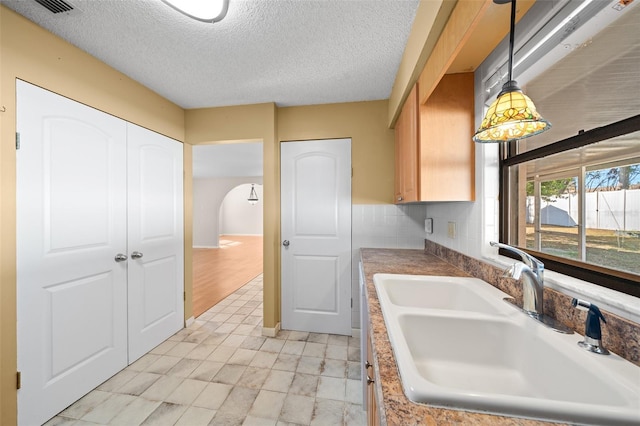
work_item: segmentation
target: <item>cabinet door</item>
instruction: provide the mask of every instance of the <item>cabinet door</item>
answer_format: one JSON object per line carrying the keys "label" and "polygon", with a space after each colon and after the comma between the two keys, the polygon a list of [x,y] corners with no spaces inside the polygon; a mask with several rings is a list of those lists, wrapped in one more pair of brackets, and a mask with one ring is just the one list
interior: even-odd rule
{"label": "cabinet door", "polygon": [[420,201],[473,201],[475,197],[475,145],[472,139],[474,128],[474,80],[473,73],[446,74],[424,105],[420,106],[420,192],[419,197]]}
{"label": "cabinet door", "polygon": [[418,143],[419,127],[418,92],[416,84],[410,93],[403,107],[397,122],[395,130],[396,156],[396,178],[395,182],[396,186],[395,202],[400,203],[418,201]]}
{"label": "cabinet door", "polygon": [[116,254],[126,254],[126,123],[122,120],[32,85],[17,81],[17,128],[22,143],[17,151],[17,314],[18,368],[21,372],[22,386],[18,391],[18,423],[26,425],[41,424],[123,368],[127,365],[127,261],[115,261]]}
{"label": "cabinet door", "polygon": [[184,277],[183,230],[183,148],[182,143],[135,125],[127,123],[128,151],[128,249],[129,253],[128,268],[128,320],[129,364],[182,328],[184,322],[183,305]]}

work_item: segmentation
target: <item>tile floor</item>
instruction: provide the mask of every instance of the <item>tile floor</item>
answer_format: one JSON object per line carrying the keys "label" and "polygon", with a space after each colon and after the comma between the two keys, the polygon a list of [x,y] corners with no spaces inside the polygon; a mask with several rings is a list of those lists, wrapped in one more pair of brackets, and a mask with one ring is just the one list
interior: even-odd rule
{"label": "tile floor", "polygon": [[244,286],[196,319],[191,326],[180,331],[53,418],[46,425],[189,425],[364,425],[366,418],[362,408],[359,339],[345,336],[289,331],[281,331],[276,338],[262,337],[262,275]]}

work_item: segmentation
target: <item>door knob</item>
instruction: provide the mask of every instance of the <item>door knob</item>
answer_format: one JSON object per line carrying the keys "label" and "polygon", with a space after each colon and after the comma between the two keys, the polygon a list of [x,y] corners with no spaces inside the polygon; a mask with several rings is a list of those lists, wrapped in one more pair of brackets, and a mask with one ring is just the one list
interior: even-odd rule
{"label": "door knob", "polygon": [[131,258],[134,259],[139,259],[143,257],[143,253],[136,251],[135,251],[131,253]]}
{"label": "door knob", "polygon": [[282,244],[284,245],[282,246],[288,247],[290,244],[289,240],[284,240]]}
{"label": "door knob", "polygon": [[127,260],[127,255],[120,253],[118,253],[115,257],[115,261],[118,262],[122,262]]}

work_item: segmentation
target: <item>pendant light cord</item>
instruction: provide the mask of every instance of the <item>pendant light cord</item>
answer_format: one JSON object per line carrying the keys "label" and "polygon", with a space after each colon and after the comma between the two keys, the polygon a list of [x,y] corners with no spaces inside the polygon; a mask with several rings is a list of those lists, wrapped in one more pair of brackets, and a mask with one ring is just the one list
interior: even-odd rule
{"label": "pendant light cord", "polygon": [[514,39],[515,28],[516,6],[516,0],[511,0],[511,9],[510,28],[509,51],[509,58],[508,81],[513,81],[513,61]]}

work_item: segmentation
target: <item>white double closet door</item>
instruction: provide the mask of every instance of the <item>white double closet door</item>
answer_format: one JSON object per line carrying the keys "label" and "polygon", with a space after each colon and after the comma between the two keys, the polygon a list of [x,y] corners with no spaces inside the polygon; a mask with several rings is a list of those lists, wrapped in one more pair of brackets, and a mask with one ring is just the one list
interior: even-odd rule
{"label": "white double closet door", "polygon": [[17,128],[21,142],[17,154],[17,271],[18,366],[23,383],[18,392],[18,424],[30,425],[41,424],[183,327],[183,151],[181,143],[32,85],[17,81]]}

